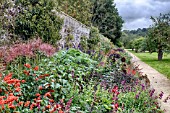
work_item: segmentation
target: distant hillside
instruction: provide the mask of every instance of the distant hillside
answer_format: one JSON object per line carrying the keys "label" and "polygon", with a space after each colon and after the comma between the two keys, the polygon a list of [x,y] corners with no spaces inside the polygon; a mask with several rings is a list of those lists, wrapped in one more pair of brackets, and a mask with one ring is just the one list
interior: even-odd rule
{"label": "distant hillside", "polygon": [[145,37],[147,35],[149,28],[139,28],[136,30],[123,30],[123,32],[129,35],[129,34],[133,34],[139,36],[141,36]]}
{"label": "distant hillside", "polygon": [[122,31],[122,35],[120,39],[120,40],[125,48],[130,48],[131,42],[132,42],[136,39],[142,37],[146,37],[148,32],[149,28],[139,28],[136,30],[124,30]]}

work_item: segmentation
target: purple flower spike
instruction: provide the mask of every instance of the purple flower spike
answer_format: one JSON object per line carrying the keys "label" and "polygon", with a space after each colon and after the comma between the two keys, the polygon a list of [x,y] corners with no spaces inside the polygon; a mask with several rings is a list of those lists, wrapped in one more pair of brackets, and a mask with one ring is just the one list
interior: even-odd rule
{"label": "purple flower spike", "polygon": [[140,91],[138,94],[136,94],[135,98],[138,99],[140,95]]}
{"label": "purple flower spike", "polygon": [[142,88],[142,90],[145,90],[145,85],[143,84],[141,84]]}
{"label": "purple flower spike", "polygon": [[164,93],[161,91],[161,93],[159,95],[159,99],[162,99]]}
{"label": "purple flower spike", "polygon": [[150,97],[152,97],[155,91],[155,89],[154,89],[150,91]]}
{"label": "purple flower spike", "polygon": [[125,85],[125,80],[124,80],[120,83],[123,85]]}

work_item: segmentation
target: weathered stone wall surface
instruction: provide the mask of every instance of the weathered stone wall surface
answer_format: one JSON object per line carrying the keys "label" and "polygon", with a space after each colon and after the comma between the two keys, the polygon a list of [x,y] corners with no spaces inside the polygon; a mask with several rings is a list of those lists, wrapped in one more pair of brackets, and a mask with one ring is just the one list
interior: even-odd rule
{"label": "weathered stone wall surface", "polygon": [[74,37],[72,41],[71,42],[73,46],[77,48],[80,42],[81,37],[84,36],[88,38],[89,38],[90,32],[90,28],[80,22],[68,15],[62,12],[58,13],[57,11],[57,15],[64,19],[63,21],[64,21],[62,28],[62,30],[60,31],[62,38],[58,43],[60,46],[60,47],[64,48],[65,46],[65,42],[66,44],[65,38],[69,35],[67,34],[71,34]]}

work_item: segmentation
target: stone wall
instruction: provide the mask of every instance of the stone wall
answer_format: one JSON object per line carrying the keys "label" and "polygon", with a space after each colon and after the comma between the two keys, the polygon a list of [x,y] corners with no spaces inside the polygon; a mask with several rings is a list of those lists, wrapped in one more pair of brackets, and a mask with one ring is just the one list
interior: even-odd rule
{"label": "stone wall", "polygon": [[62,30],[60,31],[62,39],[58,42],[59,46],[62,48],[66,47],[65,46],[65,42],[66,43],[65,39],[69,34],[73,36],[74,37],[72,41],[71,39],[72,46],[77,48],[80,42],[81,37],[84,36],[88,38],[89,38],[90,32],[90,28],[80,22],[68,15],[62,12],[58,13],[57,11],[57,15],[61,17],[62,19],[63,17],[64,24],[63,22]]}

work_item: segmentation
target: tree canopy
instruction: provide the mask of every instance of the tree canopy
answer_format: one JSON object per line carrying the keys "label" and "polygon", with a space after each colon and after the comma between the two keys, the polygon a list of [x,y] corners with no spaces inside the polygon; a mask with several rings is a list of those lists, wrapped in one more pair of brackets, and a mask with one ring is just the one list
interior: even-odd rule
{"label": "tree canopy", "polygon": [[61,12],[62,11],[76,19],[84,24],[88,25],[89,27],[91,24],[91,18],[92,14],[91,13],[91,9],[92,5],[90,0],[56,0],[56,1],[58,4],[58,8]]}
{"label": "tree canopy", "polygon": [[117,39],[119,39],[121,36],[121,30],[123,22],[123,21],[121,17],[120,15],[119,17],[118,9],[117,11],[116,5],[115,5],[113,0],[92,0],[93,5],[92,12],[92,19],[91,21],[94,26],[99,28],[100,33],[101,33],[108,38],[111,39],[112,42],[116,43]]}

